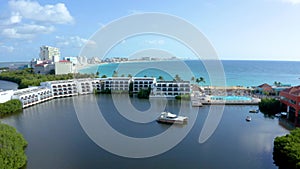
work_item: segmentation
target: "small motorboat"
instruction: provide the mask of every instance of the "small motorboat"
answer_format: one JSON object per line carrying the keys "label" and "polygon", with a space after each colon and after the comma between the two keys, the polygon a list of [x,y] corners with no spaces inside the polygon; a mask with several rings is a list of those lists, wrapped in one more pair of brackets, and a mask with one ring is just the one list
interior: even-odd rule
{"label": "small motorboat", "polygon": [[253,109],[248,111],[250,112],[248,113],[258,113],[260,111],[257,109]]}
{"label": "small motorboat", "polygon": [[250,122],[251,121],[251,117],[249,116],[247,116],[246,119],[246,121]]}

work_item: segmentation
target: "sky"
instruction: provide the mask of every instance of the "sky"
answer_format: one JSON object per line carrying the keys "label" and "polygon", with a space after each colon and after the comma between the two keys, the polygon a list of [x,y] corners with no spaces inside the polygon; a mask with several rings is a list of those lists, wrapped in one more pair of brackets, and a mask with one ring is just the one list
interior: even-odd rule
{"label": "sky", "polygon": [[[0,0],[0,62],[23,61],[29,61],[33,58],[38,58],[40,46],[46,45],[60,48],[61,53],[61,57],[68,56],[78,56],[83,46],[88,43],[93,43],[90,39],[97,31],[122,17],[130,15],[152,12],[168,14],[178,17],[185,20],[196,27],[199,31],[203,33],[215,49],[220,59],[227,60],[279,60],[300,61],[300,0],[254,0],[250,1],[232,0],[225,1],[217,0],[191,0],[187,1],[175,0],[166,0],[162,1],[156,0],[149,1],[133,0],[112,0],[108,1],[100,0],[73,1],[67,0]],[[180,57],[189,57],[187,53],[177,53],[176,50],[178,44],[165,37],[159,36],[145,36],[145,37],[127,41],[126,48],[122,47],[113,47],[118,51],[111,52],[111,56],[125,56],[130,54],[126,53],[126,49],[131,48],[131,51],[139,51],[148,48],[156,48],[169,51],[171,53]],[[142,45],[135,45],[139,39],[148,46]]]}

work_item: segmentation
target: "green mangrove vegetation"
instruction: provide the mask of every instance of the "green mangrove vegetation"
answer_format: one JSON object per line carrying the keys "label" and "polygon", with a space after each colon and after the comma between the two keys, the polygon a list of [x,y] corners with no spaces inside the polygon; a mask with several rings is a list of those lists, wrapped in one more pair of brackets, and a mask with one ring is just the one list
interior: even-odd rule
{"label": "green mangrove vegetation", "polygon": [[149,89],[140,89],[138,93],[137,92],[137,97],[141,99],[149,99],[149,96],[151,91],[151,87],[147,88]]}
{"label": "green mangrove vegetation", "polygon": [[263,98],[259,104],[259,107],[260,111],[264,113],[265,114],[273,115],[280,112],[281,110],[281,106],[280,101],[273,98]]}
{"label": "green mangrove vegetation", "polygon": [[186,94],[182,95],[178,95],[174,98],[176,99],[181,100],[190,100],[191,98],[189,94]]}
{"label": "green mangrove vegetation", "polygon": [[273,157],[275,164],[281,168],[296,169],[300,169],[300,128],[296,128],[289,133],[291,134],[284,135],[286,136],[276,137],[274,141],[274,146]]}
{"label": "green mangrove vegetation", "polygon": [[16,129],[8,125],[1,123],[0,124],[0,168],[5,169],[18,169],[23,167],[26,165],[27,159],[24,149],[26,148],[27,144],[27,142],[21,134],[16,131]]}
{"label": "green mangrove vegetation", "polygon": [[18,84],[19,85],[18,89],[26,88],[29,86],[39,86],[41,82],[59,80],[64,80],[76,78],[87,78],[91,77],[92,78],[97,76],[93,74],[72,74],[72,73],[64,75],[60,75],[48,74],[47,75],[41,74],[37,74],[30,68],[26,68],[28,69],[18,70],[13,70],[5,71],[0,73],[0,80],[4,80],[14,82]]}
{"label": "green mangrove vegetation", "polygon": [[18,112],[22,110],[22,105],[21,101],[20,101],[16,99],[12,99],[14,100],[10,100],[4,103],[0,103],[0,117],[6,116],[11,114],[14,113]]}

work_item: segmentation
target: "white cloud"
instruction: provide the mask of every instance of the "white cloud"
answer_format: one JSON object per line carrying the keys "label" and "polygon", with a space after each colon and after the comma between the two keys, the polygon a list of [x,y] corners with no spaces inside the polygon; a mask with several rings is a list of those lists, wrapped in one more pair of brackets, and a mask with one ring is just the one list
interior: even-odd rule
{"label": "white cloud", "polygon": [[19,13],[13,12],[12,12],[10,17],[6,18],[8,19],[0,20],[0,25],[4,26],[8,26],[20,23],[22,21],[22,17]]}
{"label": "white cloud", "polygon": [[300,0],[282,0],[283,2],[290,3],[294,5],[300,4]]}
{"label": "white cloud", "polygon": [[6,53],[9,52],[10,53],[14,51],[14,47],[10,46],[1,45],[0,48],[0,52]]}
{"label": "white cloud", "polygon": [[17,13],[18,13],[24,18],[36,21],[46,22],[50,23],[61,24],[71,23],[75,20],[73,18],[66,7],[64,3],[60,3],[53,5],[47,5],[43,6],[38,3],[39,2],[24,0],[12,0],[8,2],[10,8],[12,12]]}
{"label": "white cloud", "polygon": [[54,27],[52,26],[48,26],[48,27],[40,25],[35,25],[25,24],[23,25],[13,27],[5,28],[4,28],[1,33],[4,37],[16,39],[30,39],[36,36],[36,34],[45,34],[50,33],[54,31]]}
{"label": "white cloud", "polygon": [[65,37],[63,36],[56,36],[56,46],[61,47],[65,47],[80,48],[84,46],[85,45],[92,46],[96,45],[96,42],[83,38],[82,38],[78,36]]}
{"label": "white cloud", "polygon": [[75,22],[73,18],[66,7],[64,3],[59,3],[52,5],[46,4],[48,5],[42,5],[35,1],[27,0],[8,0],[9,11],[10,15],[4,19],[0,20],[0,35],[5,38],[18,39],[25,39],[30,40],[40,34],[47,34],[53,32],[55,29],[55,24],[66,24]]}

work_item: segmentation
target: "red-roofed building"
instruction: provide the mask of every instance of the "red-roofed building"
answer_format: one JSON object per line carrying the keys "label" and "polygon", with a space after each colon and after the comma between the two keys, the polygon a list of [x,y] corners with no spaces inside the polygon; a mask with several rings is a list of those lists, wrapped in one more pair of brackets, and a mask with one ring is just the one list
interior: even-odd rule
{"label": "red-roofed building", "polygon": [[295,123],[296,126],[300,126],[300,86],[296,86],[284,90],[280,92],[280,101],[286,109],[286,112],[288,112],[288,119],[294,123]]}
{"label": "red-roofed building", "polygon": [[270,85],[266,83],[265,83],[261,85],[260,85],[257,87],[260,92],[262,93],[260,94],[268,93],[269,94],[273,94],[274,92],[274,91],[271,85]]}
{"label": "red-roofed building", "polygon": [[54,64],[49,63],[45,62],[41,63],[39,63],[34,66],[34,72],[38,74],[49,74],[53,69],[54,71]]}

